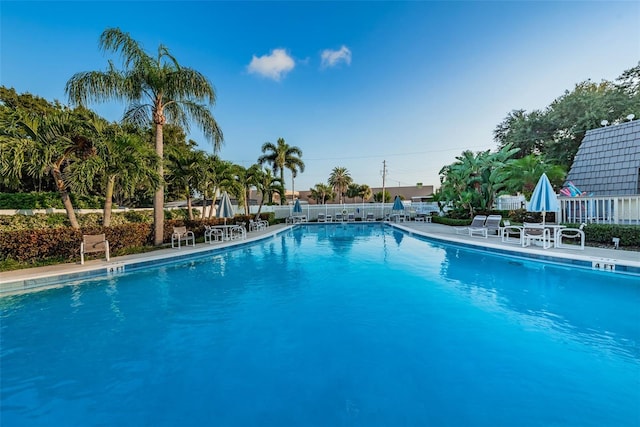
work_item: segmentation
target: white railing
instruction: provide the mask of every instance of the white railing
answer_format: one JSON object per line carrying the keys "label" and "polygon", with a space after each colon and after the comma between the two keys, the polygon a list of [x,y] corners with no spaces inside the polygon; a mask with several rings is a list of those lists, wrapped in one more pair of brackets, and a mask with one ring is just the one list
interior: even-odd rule
{"label": "white railing", "polygon": [[[336,213],[344,214],[353,213],[358,221],[362,220],[369,213],[373,213],[375,219],[381,219],[391,213],[393,203],[346,203],[344,204],[328,204],[324,205],[308,204],[301,204],[302,211],[301,215],[305,215],[309,221],[316,221],[318,217],[318,213],[323,213],[326,215],[330,215],[335,218]],[[261,211],[262,213],[273,212],[276,219],[283,219],[294,215],[292,205],[286,205],[284,206],[263,206]],[[257,211],[257,206],[251,206],[251,212],[255,214]]]}
{"label": "white railing", "polygon": [[573,197],[575,198],[562,197],[558,198],[560,205],[560,217],[557,222],[574,223],[586,223],[636,225],[640,225],[640,195],[635,195],[631,196],[586,197]]}

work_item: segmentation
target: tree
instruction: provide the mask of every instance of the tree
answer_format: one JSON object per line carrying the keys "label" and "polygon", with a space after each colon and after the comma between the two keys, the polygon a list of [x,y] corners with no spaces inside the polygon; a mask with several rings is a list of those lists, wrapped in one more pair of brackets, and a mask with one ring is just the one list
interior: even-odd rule
{"label": "tree", "polygon": [[96,146],[97,154],[82,162],[78,162],[70,169],[71,185],[74,192],[87,193],[92,191],[97,180],[101,183],[104,189],[105,201],[103,213],[103,226],[110,226],[111,216],[114,194],[119,193],[124,197],[130,197],[141,188],[154,190],[161,184],[161,180],[157,173],[157,164],[159,160],[153,149],[140,133],[128,130],[120,126],[113,126],[111,130],[105,133]]}
{"label": "tree", "polygon": [[186,150],[176,147],[172,147],[167,151],[168,171],[167,175],[168,181],[177,191],[177,193],[186,198],[188,214],[189,219],[193,221],[192,200],[195,191],[198,186],[198,178],[201,177],[201,172],[204,167],[205,157],[205,152],[201,150]]}
{"label": "tree", "polygon": [[[194,121],[203,131],[205,137],[214,143],[214,152],[218,151],[223,141],[223,134],[209,108],[215,104],[216,96],[212,85],[207,78],[193,69],[181,66],[165,46],[160,45],[155,57],[145,52],[139,43],[118,28],[108,28],[101,35],[99,45],[102,50],[120,54],[123,61],[123,70],[117,70],[110,62],[107,71],[93,71],[77,73],[67,82],[65,90],[71,103],[78,105],[85,105],[90,102],[102,102],[112,100],[123,100],[129,104],[124,115],[125,121],[140,124],[152,124],[155,129],[155,150],[158,157],[163,160],[163,126],[167,123],[173,123],[189,130],[190,121]],[[160,186],[156,191],[154,199],[154,244],[159,245],[163,244],[164,226],[164,187]],[[163,162],[159,162],[157,172],[159,176],[164,177]]]}
{"label": "tree", "polygon": [[319,204],[326,204],[326,202],[333,199],[335,195],[331,186],[321,183],[317,183],[314,188],[310,188],[310,198],[314,200]]}
{"label": "tree", "polygon": [[[294,194],[293,181],[299,172],[304,172],[305,165],[301,159],[302,155],[302,150],[296,146],[289,146],[283,138],[279,138],[276,145],[270,142],[265,142],[262,147],[262,151],[263,155],[258,158],[258,164],[263,165],[266,163],[271,165],[274,174],[279,174],[281,180],[284,184],[284,170],[289,169],[292,174],[292,201]],[[280,203],[283,204],[282,198]]]}
{"label": "tree", "polygon": [[362,198],[363,203],[367,200],[372,197],[372,191],[371,189],[368,185],[364,184],[359,186],[358,191],[358,196]]}
{"label": "tree", "polygon": [[24,169],[30,177],[39,177],[45,174],[51,174],[66,211],[72,228],[80,229],[69,193],[69,167],[75,162],[85,160],[96,154],[94,143],[97,122],[96,115],[84,110],[75,113],[69,110],[54,111],[46,116],[28,117],[15,117],[13,128],[3,130],[0,149],[0,173],[5,174],[13,174],[15,178],[20,179]]}
{"label": "tree", "polygon": [[352,183],[352,179],[348,170],[344,167],[334,167],[330,175],[328,180],[328,184],[332,186],[336,193],[340,198],[339,203],[342,204],[343,202],[343,197],[348,186]]}
{"label": "tree", "polygon": [[529,200],[532,193],[539,179],[543,173],[546,173],[551,183],[556,187],[560,187],[564,182],[566,173],[562,167],[545,162],[544,156],[537,156],[532,154],[525,157],[507,162],[503,169],[503,173],[506,177],[505,182],[505,188],[506,192],[511,193],[521,192]]}
{"label": "tree", "polygon": [[387,203],[391,202],[391,195],[389,191],[385,189],[384,194],[384,199],[382,191],[378,192],[373,195],[375,203],[376,202],[382,202]]}
{"label": "tree", "polygon": [[355,198],[359,196],[360,192],[360,187],[358,184],[351,182],[347,187],[346,192],[346,196],[352,199],[355,203]]}
{"label": "tree", "polygon": [[271,169],[263,169],[256,184],[256,189],[261,195],[261,201],[256,215],[256,219],[259,219],[260,213],[266,197],[269,204],[273,204],[273,195],[277,193],[282,197],[284,196],[285,192],[283,184],[281,180],[273,175]]}

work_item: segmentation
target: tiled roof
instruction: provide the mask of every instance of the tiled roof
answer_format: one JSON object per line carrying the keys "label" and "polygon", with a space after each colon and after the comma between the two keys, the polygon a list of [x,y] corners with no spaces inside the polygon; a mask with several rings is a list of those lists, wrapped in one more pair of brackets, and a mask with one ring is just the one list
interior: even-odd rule
{"label": "tiled roof", "polygon": [[640,150],[640,119],[620,124],[587,131],[576,155],[571,169],[566,180],[571,182],[582,191],[597,196],[628,195],[639,194]]}

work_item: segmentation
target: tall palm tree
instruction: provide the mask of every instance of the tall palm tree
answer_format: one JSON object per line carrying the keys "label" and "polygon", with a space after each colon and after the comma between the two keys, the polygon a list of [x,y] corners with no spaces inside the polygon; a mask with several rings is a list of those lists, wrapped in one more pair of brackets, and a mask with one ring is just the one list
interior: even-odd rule
{"label": "tall palm tree", "polygon": [[[188,130],[190,121],[194,121],[203,131],[205,137],[213,142],[214,153],[219,150],[223,140],[223,134],[209,108],[215,104],[216,96],[212,85],[206,77],[193,69],[181,66],[164,45],[159,45],[157,54],[153,56],[144,51],[139,43],[131,38],[129,34],[117,28],[108,28],[102,33],[99,43],[102,50],[120,54],[123,60],[123,70],[117,70],[110,62],[107,71],[93,71],[76,73],[67,83],[65,90],[72,104],[85,105],[89,102],[101,102],[113,100],[123,100],[129,104],[123,119],[140,124],[152,124],[155,129],[155,149],[158,157],[163,160],[163,126],[167,123],[173,123]],[[154,197],[154,244],[162,245],[164,232],[164,187],[159,185]],[[164,177],[163,163],[159,162],[157,171],[159,176]]]}
{"label": "tall palm tree", "polygon": [[335,167],[332,171],[328,180],[328,184],[332,186],[335,190],[337,194],[340,198],[340,204],[344,203],[343,202],[343,197],[345,193],[347,187],[352,183],[352,179],[348,170],[344,167]]}
{"label": "tall palm tree", "polygon": [[[294,197],[293,186],[293,181],[299,172],[304,172],[305,164],[301,159],[302,155],[302,150],[296,146],[289,146],[283,138],[279,138],[276,145],[270,142],[265,142],[262,147],[263,155],[258,158],[258,163],[262,165],[266,163],[271,165],[274,174],[279,174],[282,183],[284,183],[284,170],[289,169],[292,173],[292,202]],[[283,204],[282,198],[280,203]]]}

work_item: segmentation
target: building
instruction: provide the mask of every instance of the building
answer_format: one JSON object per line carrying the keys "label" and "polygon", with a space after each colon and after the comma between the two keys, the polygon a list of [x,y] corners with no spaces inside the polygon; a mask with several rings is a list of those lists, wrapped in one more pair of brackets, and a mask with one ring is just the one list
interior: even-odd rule
{"label": "building", "polygon": [[640,194],[640,119],[587,131],[576,155],[567,179],[587,195],[600,196],[611,196],[636,195]]}
{"label": "building", "polygon": [[[385,189],[391,196],[391,201],[398,195],[404,200],[415,200],[419,198],[420,200],[425,201],[430,200],[434,192],[434,187],[431,185],[423,185],[419,186],[397,186],[385,187]],[[309,191],[300,191],[299,194],[296,190],[296,192],[300,200],[308,201],[311,204],[316,204],[316,201],[310,198],[311,192]],[[343,200],[346,203],[358,203],[363,201],[359,198],[351,199],[353,198],[344,197]],[[371,187],[372,193],[373,195],[382,191],[382,187]],[[328,202],[330,204],[339,203],[339,198]],[[373,196],[369,200],[365,200],[365,202],[373,202]]]}

